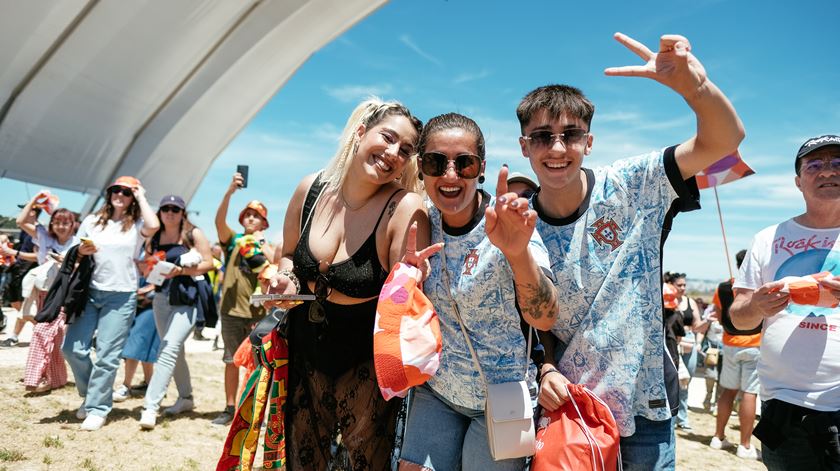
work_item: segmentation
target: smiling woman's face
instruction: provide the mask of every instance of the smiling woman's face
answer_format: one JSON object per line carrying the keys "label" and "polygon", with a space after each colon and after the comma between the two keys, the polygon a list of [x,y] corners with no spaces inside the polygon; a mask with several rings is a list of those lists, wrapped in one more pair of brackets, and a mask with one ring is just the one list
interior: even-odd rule
{"label": "smiling woman's face", "polygon": [[[441,212],[444,222],[451,227],[463,227],[472,220],[475,210],[477,178],[462,178],[457,174],[453,160],[460,155],[478,155],[476,136],[461,128],[451,128],[438,131],[428,137],[424,149],[424,154],[434,153],[445,155],[448,160],[444,174],[436,177],[424,174],[425,187],[430,199]],[[481,170],[479,175],[483,174],[485,161],[481,161]]]}

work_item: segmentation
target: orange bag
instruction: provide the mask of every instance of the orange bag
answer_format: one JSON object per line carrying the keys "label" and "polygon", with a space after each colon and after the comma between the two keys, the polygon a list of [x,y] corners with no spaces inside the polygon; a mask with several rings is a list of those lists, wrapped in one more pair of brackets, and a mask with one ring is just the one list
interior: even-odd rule
{"label": "orange bag", "polygon": [[392,270],[382,289],[378,302],[374,328],[374,362],[377,379],[382,396],[386,400],[396,397],[405,397],[410,388],[424,383],[437,372],[440,362],[442,343],[439,322],[433,305],[423,293],[418,283],[421,276],[417,268],[398,262]]}
{"label": "orange bag", "polygon": [[553,412],[544,411],[539,421],[536,436],[536,452],[531,465],[531,471],[588,470],[601,471],[620,469],[619,432],[614,418],[607,405],[593,393],[582,385],[567,384],[570,400]]}

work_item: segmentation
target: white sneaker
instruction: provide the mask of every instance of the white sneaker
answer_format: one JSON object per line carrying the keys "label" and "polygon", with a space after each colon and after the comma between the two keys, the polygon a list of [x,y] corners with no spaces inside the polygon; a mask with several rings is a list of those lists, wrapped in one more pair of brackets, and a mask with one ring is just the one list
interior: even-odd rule
{"label": "white sneaker", "polygon": [[122,384],[113,392],[112,397],[113,402],[123,402],[130,397],[130,393],[129,389],[126,385]]}
{"label": "white sneaker", "polygon": [[141,429],[149,430],[154,429],[156,425],[157,412],[155,411],[144,409],[141,413],[140,421],[139,421]]}
{"label": "white sneaker", "polygon": [[175,415],[194,410],[195,406],[193,400],[190,398],[183,398],[179,397],[173,405],[164,409],[163,413],[168,416]]}
{"label": "white sneaker", "polygon": [[85,408],[84,401],[82,403],[76,412],[76,416],[79,420],[83,420],[87,418],[87,413]]}
{"label": "white sneaker", "polygon": [[718,450],[724,449],[732,447],[732,444],[725,439],[721,439],[715,436],[714,436],[709,444],[710,448]]}
{"label": "white sneaker", "polygon": [[746,448],[739,444],[736,452],[736,456],[743,459],[748,460],[757,460],[758,458],[757,452],[754,447]]}
{"label": "white sneaker", "polygon": [[104,424],[107,418],[91,414],[88,414],[84,421],[80,427],[81,430],[90,431],[95,431],[100,429]]}

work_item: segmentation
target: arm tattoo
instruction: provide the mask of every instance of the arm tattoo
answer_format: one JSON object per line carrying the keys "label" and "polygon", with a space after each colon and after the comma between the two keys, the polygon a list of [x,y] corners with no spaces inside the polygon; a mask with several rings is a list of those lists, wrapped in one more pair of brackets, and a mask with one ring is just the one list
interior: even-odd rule
{"label": "arm tattoo", "polygon": [[536,283],[516,283],[517,297],[519,301],[520,308],[524,314],[528,314],[535,319],[540,319],[544,315],[548,318],[552,318],[556,317],[558,308],[557,301],[556,292],[553,285],[548,278],[541,272]]}
{"label": "arm tattoo", "polygon": [[393,201],[389,203],[388,209],[388,213],[389,217],[392,217],[395,211],[397,206],[397,202],[395,201]]}

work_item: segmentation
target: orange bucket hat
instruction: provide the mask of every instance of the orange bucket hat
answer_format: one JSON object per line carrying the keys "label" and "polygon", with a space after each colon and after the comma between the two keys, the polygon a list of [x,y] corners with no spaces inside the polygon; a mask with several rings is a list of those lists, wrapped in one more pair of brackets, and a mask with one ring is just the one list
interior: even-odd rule
{"label": "orange bucket hat", "polygon": [[239,215],[239,221],[241,225],[244,218],[245,212],[249,209],[256,211],[262,218],[265,224],[266,230],[269,226],[269,223],[267,217],[268,212],[266,206],[258,200],[251,200],[242,210]]}

